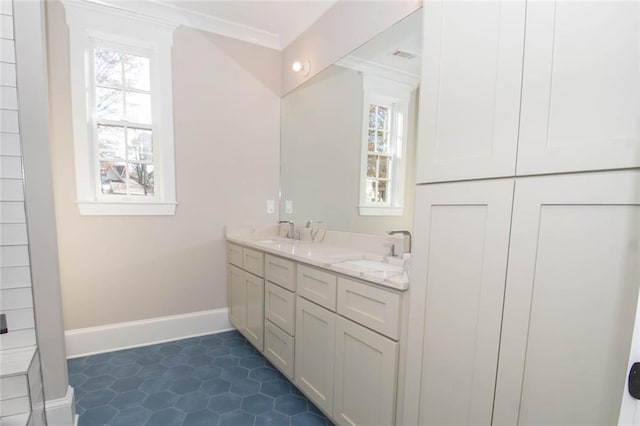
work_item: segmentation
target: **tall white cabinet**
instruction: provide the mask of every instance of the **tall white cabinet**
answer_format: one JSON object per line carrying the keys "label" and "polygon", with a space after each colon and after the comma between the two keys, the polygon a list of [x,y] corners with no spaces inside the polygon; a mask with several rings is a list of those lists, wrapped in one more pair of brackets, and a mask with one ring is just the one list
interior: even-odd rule
{"label": "tall white cabinet", "polygon": [[403,405],[403,424],[436,425],[477,425],[618,424],[629,364],[632,340],[640,282],[640,2],[492,2],[473,3],[425,2],[425,43],[419,145],[407,376]]}

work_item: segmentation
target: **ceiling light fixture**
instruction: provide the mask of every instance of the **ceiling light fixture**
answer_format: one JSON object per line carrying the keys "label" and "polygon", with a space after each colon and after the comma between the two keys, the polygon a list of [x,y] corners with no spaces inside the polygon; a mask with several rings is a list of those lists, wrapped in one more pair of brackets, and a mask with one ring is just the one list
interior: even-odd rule
{"label": "ceiling light fixture", "polygon": [[307,60],[304,64],[298,61],[294,62],[292,65],[292,70],[297,73],[302,71],[305,77],[309,75],[310,69],[310,61]]}

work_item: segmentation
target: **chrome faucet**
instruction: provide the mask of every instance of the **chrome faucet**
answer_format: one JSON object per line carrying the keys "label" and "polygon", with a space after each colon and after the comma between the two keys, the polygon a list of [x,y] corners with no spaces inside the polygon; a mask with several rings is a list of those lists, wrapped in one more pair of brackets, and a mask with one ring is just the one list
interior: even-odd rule
{"label": "chrome faucet", "polygon": [[400,234],[404,236],[404,237],[408,237],[408,253],[411,253],[411,241],[412,237],[410,232],[406,230],[396,230],[392,231],[387,231],[387,234],[391,235]]}
{"label": "chrome faucet", "polygon": [[[309,220],[306,225],[306,228],[311,228],[313,224],[322,224],[323,222],[324,221],[313,220]],[[312,229],[310,233],[312,241],[314,241],[320,229],[316,228],[315,230]]]}
{"label": "chrome faucet", "polygon": [[293,221],[289,220],[281,220],[282,221],[279,221],[280,226],[282,224],[287,224],[289,225],[285,236],[292,239],[295,237],[295,226]]}

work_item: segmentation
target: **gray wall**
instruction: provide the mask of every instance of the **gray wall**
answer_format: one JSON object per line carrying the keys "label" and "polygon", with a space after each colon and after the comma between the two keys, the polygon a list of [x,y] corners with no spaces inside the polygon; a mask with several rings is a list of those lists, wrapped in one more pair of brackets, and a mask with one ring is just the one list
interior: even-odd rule
{"label": "gray wall", "polygon": [[65,322],[65,329],[69,330],[181,314],[226,307],[226,248],[223,228],[225,224],[271,225],[277,222],[278,212],[266,214],[265,200],[278,200],[279,178],[280,52],[274,50],[184,27],[176,29],[172,51],[177,207],[175,216],[81,216],[76,205],[74,158],[71,115],[68,32],[62,4],[52,0],[48,5],[48,28],[54,186]]}

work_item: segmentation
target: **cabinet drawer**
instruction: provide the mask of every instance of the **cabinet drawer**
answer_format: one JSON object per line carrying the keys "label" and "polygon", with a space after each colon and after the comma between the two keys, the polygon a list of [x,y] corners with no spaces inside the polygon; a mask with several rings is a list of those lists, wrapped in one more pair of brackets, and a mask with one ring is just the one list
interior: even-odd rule
{"label": "cabinet drawer", "polygon": [[242,266],[245,270],[254,274],[260,277],[264,277],[264,254],[259,251],[246,248],[243,248],[243,259]]}
{"label": "cabinet drawer", "polygon": [[333,274],[321,271],[317,269],[302,265],[298,265],[297,274],[297,293],[307,299],[335,312],[336,308],[336,289],[337,277]]}
{"label": "cabinet drawer", "polygon": [[267,320],[265,323],[265,332],[264,353],[267,359],[272,362],[275,366],[281,370],[286,377],[292,380],[294,375],[294,338],[282,330],[278,326]]}
{"label": "cabinet drawer", "polygon": [[271,282],[279,285],[293,292],[296,292],[296,285],[295,281],[296,277],[295,266],[294,262],[270,255],[266,254],[265,257],[265,278]]}
{"label": "cabinet drawer", "polygon": [[4,416],[10,416],[23,413],[27,413],[31,411],[30,401],[28,396],[21,397],[5,400],[0,400],[0,412]]}
{"label": "cabinet drawer", "polygon": [[242,247],[231,243],[227,243],[227,259],[228,263],[229,263],[242,268],[243,266],[243,254]]}
{"label": "cabinet drawer", "polygon": [[272,283],[267,281],[265,284],[265,317],[292,336],[295,334],[295,294]]}
{"label": "cabinet drawer", "polygon": [[0,379],[0,400],[4,400],[27,396],[29,393],[27,379],[27,375],[18,375]]}
{"label": "cabinet drawer", "polygon": [[396,293],[340,277],[338,281],[337,298],[337,309],[338,313],[348,318],[395,340],[399,339],[401,296]]}

